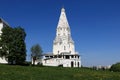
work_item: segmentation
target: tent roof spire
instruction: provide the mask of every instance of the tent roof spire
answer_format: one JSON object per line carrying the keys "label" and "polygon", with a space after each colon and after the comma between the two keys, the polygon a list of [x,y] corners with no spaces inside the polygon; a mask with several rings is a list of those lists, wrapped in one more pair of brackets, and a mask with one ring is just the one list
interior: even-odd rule
{"label": "tent roof spire", "polygon": [[58,27],[69,27],[68,21],[66,15],[64,7],[62,7],[60,17],[59,18]]}

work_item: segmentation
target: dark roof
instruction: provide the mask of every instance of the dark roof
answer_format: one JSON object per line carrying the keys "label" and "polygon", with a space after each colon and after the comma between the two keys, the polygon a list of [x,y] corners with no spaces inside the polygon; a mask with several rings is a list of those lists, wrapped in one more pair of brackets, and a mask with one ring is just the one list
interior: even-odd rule
{"label": "dark roof", "polygon": [[51,52],[47,53],[44,53],[43,56],[52,56],[54,54]]}
{"label": "dark roof", "polygon": [[62,55],[80,55],[78,54],[72,54],[69,52],[63,52],[59,54]]}
{"label": "dark roof", "polygon": [[[79,56],[79,54],[72,54],[65,52],[66,53],[56,54],[57,55],[75,55]],[[47,54],[43,54],[43,56],[54,56],[54,54],[53,53],[49,53]]]}

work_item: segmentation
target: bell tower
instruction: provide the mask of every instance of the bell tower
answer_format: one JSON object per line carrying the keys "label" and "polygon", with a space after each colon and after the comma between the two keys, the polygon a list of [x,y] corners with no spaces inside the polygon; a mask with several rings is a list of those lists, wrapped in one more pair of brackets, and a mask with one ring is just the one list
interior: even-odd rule
{"label": "bell tower", "polygon": [[65,10],[64,8],[61,9],[61,13],[59,19],[59,20],[56,31],[56,36],[54,41],[53,42],[53,54],[56,55],[63,53],[71,54],[75,54],[75,52],[74,41],[72,40],[70,28],[66,15]]}

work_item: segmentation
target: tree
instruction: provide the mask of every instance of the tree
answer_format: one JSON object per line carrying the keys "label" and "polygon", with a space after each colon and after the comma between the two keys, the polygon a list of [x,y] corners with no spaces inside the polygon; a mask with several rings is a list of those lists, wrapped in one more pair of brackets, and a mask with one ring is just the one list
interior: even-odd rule
{"label": "tree", "polygon": [[119,63],[113,64],[110,69],[110,71],[119,72],[120,72],[120,61]]}
{"label": "tree", "polygon": [[36,60],[39,59],[43,58],[41,56],[43,51],[42,50],[42,49],[39,44],[35,44],[37,45],[33,45],[31,48],[31,56],[33,64],[34,65]]}
{"label": "tree", "polygon": [[25,40],[26,34],[23,28],[19,27],[14,28],[7,26],[8,27],[3,27],[2,29],[2,33],[0,42],[0,46],[3,48],[1,49],[0,50],[1,53],[0,54],[3,58],[4,55],[8,60],[8,63],[11,64],[23,64],[25,62],[26,58],[26,47]]}
{"label": "tree", "polygon": [[[10,43],[8,42],[11,42],[12,38],[11,33],[12,35],[11,31],[12,33],[12,28],[8,26],[7,27],[3,27],[2,29],[2,33],[0,37],[1,38],[0,41],[0,48],[1,46],[0,52],[0,56],[3,57],[7,57],[9,52]],[[9,35],[11,36],[8,36]]]}

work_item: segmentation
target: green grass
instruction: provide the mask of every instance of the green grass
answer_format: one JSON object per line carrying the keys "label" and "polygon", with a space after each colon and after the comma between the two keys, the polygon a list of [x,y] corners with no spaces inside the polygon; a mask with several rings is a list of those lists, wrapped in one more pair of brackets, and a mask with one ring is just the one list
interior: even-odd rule
{"label": "green grass", "polygon": [[23,66],[7,65],[0,65],[0,80],[120,80],[120,73],[118,72],[103,71],[99,71],[87,69],[79,68],[70,68],[54,67],[43,67]]}

